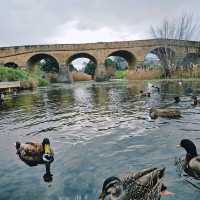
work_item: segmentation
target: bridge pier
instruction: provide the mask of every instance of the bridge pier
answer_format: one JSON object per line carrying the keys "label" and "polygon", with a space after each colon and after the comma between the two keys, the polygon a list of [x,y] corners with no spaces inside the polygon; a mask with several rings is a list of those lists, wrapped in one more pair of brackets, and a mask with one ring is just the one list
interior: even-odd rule
{"label": "bridge pier", "polygon": [[65,64],[61,64],[59,68],[59,74],[58,72],[57,82],[62,83],[71,83],[73,82],[73,78],[71,72],[69,71],[69,67]]}
{"label": "bridge pier", "polygon": [[106,81],[109,80],[110,77],[108,76],[105,64],[101,64],[103,63],[99,64],[98,65],[95,72],[95,81],[100,82]]}

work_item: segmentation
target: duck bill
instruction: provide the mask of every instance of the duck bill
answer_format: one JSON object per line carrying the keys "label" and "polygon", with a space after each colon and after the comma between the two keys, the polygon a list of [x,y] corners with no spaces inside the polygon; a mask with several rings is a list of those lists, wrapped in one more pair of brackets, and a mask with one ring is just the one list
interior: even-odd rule
{"label": "duck bill", "polygon": [[180,144],[175,146],[178,148],[181,148],[181,145]]}
{"label": "duck bill", "polygon": [[50,145],[49,144],[45,144],[44,149],[45,154],[50,154],[51,153],[50,149]]}
{"label": "duck bill", "polygon": [[104,200],[105,198],[105,194],[106,193],[102,192],[99,197],[98,200]]}
{"label": "duck bill", "polygon": [[175,194],[169,191],[165,190],[165,191],[160,192],[161,196],[170,196]]}

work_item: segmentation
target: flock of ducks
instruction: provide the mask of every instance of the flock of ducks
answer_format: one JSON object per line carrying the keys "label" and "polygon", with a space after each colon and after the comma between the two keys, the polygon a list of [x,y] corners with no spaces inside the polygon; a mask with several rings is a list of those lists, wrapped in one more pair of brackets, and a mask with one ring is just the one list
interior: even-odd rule
{"label": "flock of ducks", "polygon": [[[160,108],[154,107],[150,109],[149,115],[151,118],[152,119],[157,119],[159,117],[167,118],[176,119],[181,117],[181,111],[175,108]],[[197,96],[192,96],[193,103],[190,105],[195,106],[200,106],[200,100],[198,100]],[[142,90],[140,90],[140,96],[141,98],[146,97],[151,97],[151,93],[149,92],[145,92]],[[179,96],[175,96],[174,98],[174,102],[171,104],[177,104],[181,102],[181,100]],[[154,88],[158,93],[160,92],[160,88],[156,86],[153,85],[152,88]]]}
{"label": "flock of ducks", "polygon": [[[166,196],[174,194],[168,191],[162,180],[165,172],[165,168],[150,168],[137,172],[132,172],[121,177],[110,177],[105,180],[103,184],[101,193],[99,196],[99,200],[103,200],[107,198],[110,200],[159,200],[162,196]],[[50,145],[50,142],[48,138],[44,138],[42,144],[29,142],[25,143],[16,142],[16,146],[17,154],[21,160],[30,166],[36,166],[42,163],[46,168],[46,172],[43,177],[45,181],[49,182],[52,181],[52,175],[50,171],[50,166],[54,159],[54,154],[53,150]],[[177,147],[183,147],[186,151],[186,155],[183,161],[183,168],[185,172],[188,175],[197,179],[200,179],[200,155],[197,154],[197,150],[195,144],[191,141],[187,139],[183,139]],[[158,117],[176,118],[181,117],[180,111],[170,108],[163,109],[159,108],[152,108],[150,111],[151,118],[155,119]],[[194,102],[193,105],[198,105],[200,103],[196,97],[193,97]],[[176,103],[180,102],[180,97],[174,97]],[[140,93],[143,94],[142,90]],[[149,94],[146,95],[149,96]]]}

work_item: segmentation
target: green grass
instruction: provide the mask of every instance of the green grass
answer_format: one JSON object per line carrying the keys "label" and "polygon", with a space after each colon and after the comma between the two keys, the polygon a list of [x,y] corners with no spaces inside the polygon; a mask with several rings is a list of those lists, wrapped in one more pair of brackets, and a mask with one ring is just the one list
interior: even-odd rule
{"label": "green grass", "polygon": [[115,74],[115,78],[119,79],[123,79],[127,77],[127,71],[126,70],[124,71],[116,71]]}

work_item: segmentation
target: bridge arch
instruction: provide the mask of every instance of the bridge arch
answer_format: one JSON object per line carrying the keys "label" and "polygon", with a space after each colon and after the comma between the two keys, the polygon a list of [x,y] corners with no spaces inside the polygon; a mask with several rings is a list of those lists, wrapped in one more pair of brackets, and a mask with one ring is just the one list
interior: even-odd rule
{"label": "bridge arch", "polygon": [[67,66],[69,66],[69,70],[71,71],[75,70],[74,69],[78,71],[79,70],[75,67],[77,66],[73,66],[73,61],[80,59],[88,59],[85,62],[85,68],[83,70],[85,71],[83,72],[92,76],[92,78],[94,78],[96,67],[97,69],[97,64],[98,62],[96,58],[92,55],[88,53],[84,53],[82,52],[80,53],[76,53],[69,57],[66,62]]}
{"label": "bridge arch", "polygon": [[106,58],[106,59],[113,56],[120,57],[121,57],[127,61],[129,67],[134,67],[136,63],[136,59],[135,55],[131,52],[126,50],[118,50],[116,51],[115,51],[109,54],[108,55]]}
{"label": "bridge arch", "polygon": [[26,64],[29,69],[31,70],[35,70],[35,67],[38,65],[40,65],[42,69],[40,70],[47,72],[54,72],[58,73],[59,71],[59,64],[56,58],[49,54],[43,53],[38,53],[40,54],[36,54],[32,56],[27,60],[27,64]]}
{"label": "bridge arch", "polygon": [[96,64],[97,64],[97,59],[92,55],[88,53],[78,53],[74,54],[67,59],[67,64],[69,64],[74,60],[80,58],[86,58],[90,60]]}
{"label": "bridge arch", "polygon": [[145,55],[144,59],[145,61],[147,57],[151,54],[155,56],[155,58],[156,58],[160,61],[161,65],[165,68],[172,65],[173,63],[174,65],[175,59],[176,54],[174,50],[175,49],[173,49],[169,47],[165,47],[161,46],[162,47],[157,47],[149,50]]}
{"label": "bridge arch", "polygon": [[18,65],[14,62],[8,62],[4,64],[5,67],[14,68],[14,69],[18,68]]}

